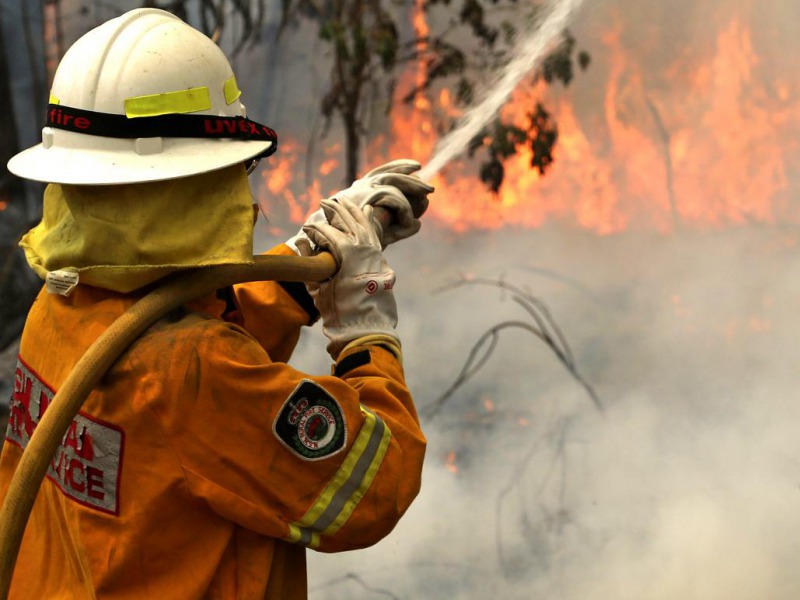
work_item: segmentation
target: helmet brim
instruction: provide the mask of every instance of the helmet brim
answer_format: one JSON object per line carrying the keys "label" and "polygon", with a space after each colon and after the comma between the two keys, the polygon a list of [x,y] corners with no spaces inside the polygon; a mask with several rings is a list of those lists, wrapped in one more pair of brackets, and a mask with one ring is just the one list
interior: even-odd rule
{"label": "helmet brim", "polygon": [[[150,154],[137,154],[134,150],[135,140],[103,138],[108,147],[101,149],[78,149],[56,144],[46,149],[42,143],[18,153],[8,161],[7,167],[10,172],[22,178],[49,183],[81,185],[106,185],[140,183],[181,178],[217,170],[242,162],[262,154],[272,146],[272,142],[251,140],[163,138],[161,151]],[[127,145],[126,152],[120,152],[120,145]],[[81,135],[68,132],[58,132],[62,135]]]}

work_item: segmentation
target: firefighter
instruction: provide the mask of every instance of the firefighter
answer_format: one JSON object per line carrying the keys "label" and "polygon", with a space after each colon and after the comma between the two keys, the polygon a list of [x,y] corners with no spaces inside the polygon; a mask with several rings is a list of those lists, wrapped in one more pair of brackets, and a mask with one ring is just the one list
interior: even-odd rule
{"label": "firefighter", "polygon": [[[418,231],[411,204],[425,202],[432,189],[412,174],[420,165],[402,159],[380,167],[327,201],[296,236],[270,252],[310,254],[316,246],[332,251],[341,268],[333,278],[320,284],[248,283],[195,300],[153,325],[126,351],[91,394],[62,439],[33,508],[16,565],[10,597],[133,599],[263,598],[289,600],[307,597],[305,549],[335,552],[367,547],[388,535],[419,491],[425,440],[404,378],[393,288],[395,279],[381,247]],[[65,55],[55,75],[41,144],[17,154],[8,169],[22,177],[46,182],[42,221],[20,241],[30,266],[46,282],[30,311],[22,337],[5,443],[0,461],[0,495],[4,496],[23,449],[55,394],[82,354],[111,323],[169,274],[196,266],[252,263],[253,204],[246,169],[276,149],[274,131],[245,117],[235,76],[224,54],[206,37],[164,10],[138,9],[101,25],[77,41]],[[321,318],[333,364],[330,376],[311,376],[287,365],[301,328]],[[372,217],[372,205],[386,206],[396,213],[393,224],[380,228]]]}

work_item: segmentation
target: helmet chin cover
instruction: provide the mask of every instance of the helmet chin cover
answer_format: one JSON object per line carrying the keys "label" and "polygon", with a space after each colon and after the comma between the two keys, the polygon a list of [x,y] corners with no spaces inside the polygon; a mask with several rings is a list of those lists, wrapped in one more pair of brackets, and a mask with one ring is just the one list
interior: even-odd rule
{"label": "helmet chin cover", "polygon": [[236,80],[225,55],[210,39],[168,12],[156,9],[136,9],[109,21],[85,34],[67,51],[56,72],[41,143],[12,157],[7,168],[17,176],[45,182],[90,185],[133,183],[181,178],[272,155],[277,150],[277,136],[272,129],[247,118]]}

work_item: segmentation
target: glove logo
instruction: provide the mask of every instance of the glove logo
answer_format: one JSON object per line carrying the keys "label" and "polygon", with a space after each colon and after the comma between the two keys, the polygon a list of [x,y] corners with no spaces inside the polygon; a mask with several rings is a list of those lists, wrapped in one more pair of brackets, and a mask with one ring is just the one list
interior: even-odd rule
{"label": "glove logo", "polygon": [[374,280],[370,280],[366,285],[366,293],[371,294],[375,293],[378,289],[378,283]]}
{"label": "glove logo", "polygon": [[317,460],[327,458],[337,453],[344,448],[346,440],[346,432],[344,415],[338,402],[322,387],[310,380],[303,380],[291,394],[282,407],[273,425],[273,431],[277,438],[291,451],[304,460]]}

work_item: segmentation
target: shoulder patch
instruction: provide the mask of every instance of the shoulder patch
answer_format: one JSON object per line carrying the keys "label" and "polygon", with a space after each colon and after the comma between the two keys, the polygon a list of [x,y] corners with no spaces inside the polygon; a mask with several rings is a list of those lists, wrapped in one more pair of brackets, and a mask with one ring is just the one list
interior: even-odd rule
{"label": "shoulder patch", "polygon": [[310,380],[303,380],[290,395],[281,408],[273,424],[273,431],[276,437],[291,451],[302,459],[312,461],[331,457],[343,449],[346,442],[346,430],[344,414],[337,400],[318,384]]}

